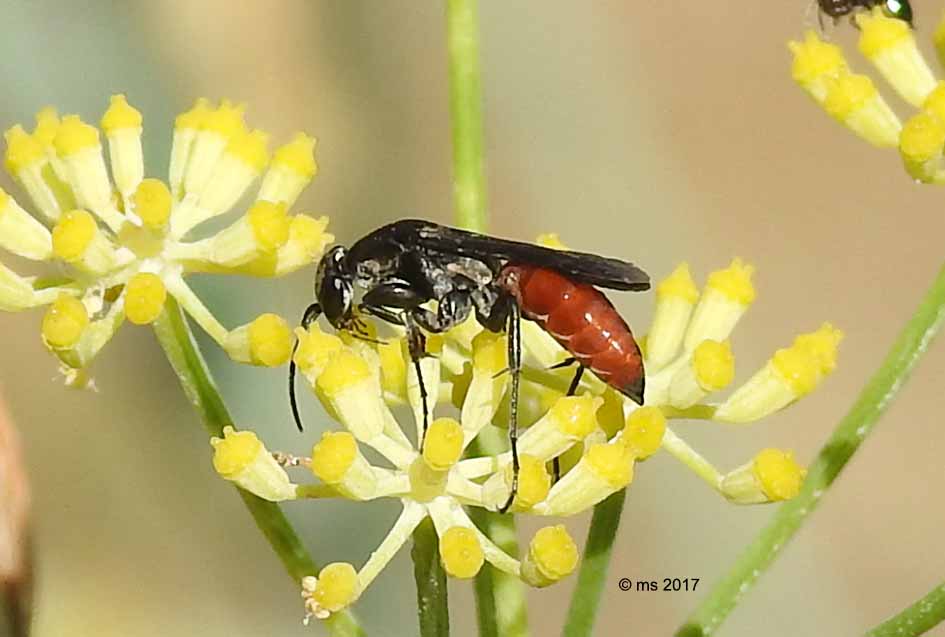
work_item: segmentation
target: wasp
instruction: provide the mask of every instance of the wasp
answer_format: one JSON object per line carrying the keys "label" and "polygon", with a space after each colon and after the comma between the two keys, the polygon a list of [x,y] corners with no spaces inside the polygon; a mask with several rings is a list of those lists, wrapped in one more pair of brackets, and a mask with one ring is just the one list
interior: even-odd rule
{"label": "wasp", "polygon": [[[572,355],[564,364],[579,365],[570,390],[575,390],[585,368],[637,404],[643,404],[645,376],[641,352],[629,326],[599,288],[628,291],[645,291],[651,287],[648,274],[630,262],[586,253],[551,249],[537,245],[492,237],[410,218],[388,224],[361,238],[348,248],[338,245],[329,249],[320,260],[315,277],[315,301],[305,310],[301,322],[304,329],[323,314],[334,329],[365,335],[360,316],[368,315],[405,329],[410,357],[418,375],[425,434],[428,420],[427,393],[420,370],[420,361],[425,354],[425,333],[443,333],[473,316],[486,330],[508,333],[508,372],[511,376],[509,434],[512,454],[513,482],[509,499],[500,511],[508,510],[516,493],[519,465],[517,446],[517,406],[522,354],[520,327],[522,318],[537,323]],[[294,390],[295,362],[291,362],[289,373],[290,403],[297,426],[302,430]],[[435,311],[425,306],[430,301],[436,301]]]}
{"label": "wasp", "polygon": [[881,7],[886,16],[901,20],[913,27],[913,12],[908,0],[818,0],[818,6],[823,15],[836,19],[852,14],[856,9],[870,9],[877,6]]}

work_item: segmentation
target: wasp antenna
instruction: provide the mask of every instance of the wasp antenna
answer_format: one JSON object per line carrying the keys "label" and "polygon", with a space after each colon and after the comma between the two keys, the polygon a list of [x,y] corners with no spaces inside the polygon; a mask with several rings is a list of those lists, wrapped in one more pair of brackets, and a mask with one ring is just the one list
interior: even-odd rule
{"label": "wasp antenna", "polygon": [[292,355],[290,359],[289,370],[289,394],[291,410],[297,427],[300,433],[304,431],[298,408],[295,391],[295,379],[297,366],[294,360],[294,357],[299,345],[298,339],[295,340],[292,351]]}

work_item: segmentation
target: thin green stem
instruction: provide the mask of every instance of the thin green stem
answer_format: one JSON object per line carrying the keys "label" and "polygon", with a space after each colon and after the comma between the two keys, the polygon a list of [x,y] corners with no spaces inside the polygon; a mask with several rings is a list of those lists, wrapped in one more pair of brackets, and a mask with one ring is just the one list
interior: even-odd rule
{"label": "thin green stem", "polygon": [[[529,634],[525,590],[521,580],[486,563],[475,579],[475,594],[480,637],[525,637]],[[514,515],[499,514],[476,507],[469,510],[469,514],[474,523],[500,548],[509,555],[516,556],[519,552]],[[471,443],[469,453],[471,457],[498,455],[503,446],[499,429],[487,428]]]}
{"label": "thin green stem", "polygon": [[[202,421],[207,432],[214,436],[222,436],[223,428],[233,423],[185,318],[176,302],[170,297],[161,315],[154,324],[155,332],[171,366],[178,377],[185,394]],[[239,495],[265,537],[281,560],[289,576],[297,583],[305,576],[318,573],[315,564],[277,504],[260,499],[254,495],[237,488]],[[330,621],[332,635],[339,637],[352,637],[363,634],[355,619],[347,611],[335,615]]]}
{"label": "thin green stem", "polygon": [[[487,200],[483,154],[482,94],[479,53],[478,0],[447,0],[447,39],[449,55],[449,81],[451,124],[453,152],[454,203],[457,224],[467,229],[483,233],[487,228]],[[520,580],[486,564],[476,577],[474,588],[480,636],[485,637],[525,637],[528,633],[524,586]],[[474,522],[486,535],[509,555],[516,556],[518,552],[514,517],[473,508],[469,513]],[[470,454],[498,452],[502,445],[496,441],[485,441],[483,432],[470,450]]]}
{"label": "thin green stem", "polygon": [[438,548],[438,537],[431,519],[427,517],[419,525],[413,533],[413,545],[411,556],[414,563],[414,571],[417,590],[419,633],[421,637],[449,637],[449,619],[446,575],[439,559]]}
{"label": "thin green stem", "polygon": [[781,506],[774,515],[772,520],[736,561],[734,567],[712,590],[677,633],[677,637],[699,637],[711,634],[715,631],[754,583],[780,553],[820,501],[822,496],[870,433],[938,332],[945,316],[945,266],[939,272],[915,313],[900,333],[883,363],[868,382],[846,416],[841,420],[809,469],[808,475],[797,497]]}
{"label": "thin green stem", "polygon": [[581,637],[592,635],[602,592],[606,580],[613,547],[625,501],[626,489],[622,489],[595,506],[585,548],[585,552],[574,593],[572,597],[563,633],[563,637]]}
{"label": "thin green stem", "polygon": [[939,585],[923,597],[896,615],[888,619],[867,632],[865,637],[912,637],[924,634],[945,620],[945,583]]}
{"label": "thin green stem", "polygon": [[447,0],[447,39],[449,54],[449,78],[450,106],[453,149],[454,202],[458,225],[468,229],[481,232],[487,227],[487,210],[483,155],[482,95],[480,75],[479,53],[478,0]]}

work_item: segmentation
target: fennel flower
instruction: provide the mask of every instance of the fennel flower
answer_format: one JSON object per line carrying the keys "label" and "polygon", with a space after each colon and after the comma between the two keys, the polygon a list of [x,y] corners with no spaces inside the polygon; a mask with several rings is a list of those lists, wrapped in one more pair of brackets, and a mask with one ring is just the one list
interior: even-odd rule
{"label": "fennel flower", "polygon": [[[68,384],[81,387],[88,381],[87,367],[125,321],[142,326],[156,321],[170,295],[234,361],[273,367],[287,362],[291,349],[291,332],[285,320],[269,313],[231,331],[222,325],[184,280],[190,272],[280,276],[312,263],[334,238],[325,231],[327,219],[288,212],[315,174],[314,139],[301,133],[276,150],[270,161],[267,133],[247,128],[242,107],[225,100],[216,107],[204,98],[176,119],[167,181],[146,176],[142,148],[143,117],[122,95],[114,95],[97,129],[74,115],[59,116],[51,107],[39,111],[32,133],[17,125],[6,131],[5,166],[33,203],[30,211],[0,189],[0,248],[29,261],[55,263],[64,276],[44,279],[22,275],[0,262],[0,310],[17,311],[46,306],[41,332],[45,344],[59,359]],[[229,212],[259,178],[260,185],[248,210],[224,229],[204,238],[190,237],[199,225]]]}

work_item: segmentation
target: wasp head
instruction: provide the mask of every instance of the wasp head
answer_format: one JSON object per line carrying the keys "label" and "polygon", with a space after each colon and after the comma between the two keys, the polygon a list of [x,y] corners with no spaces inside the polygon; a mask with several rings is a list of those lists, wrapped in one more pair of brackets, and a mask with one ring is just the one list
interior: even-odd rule
{"label": "wasp head", "polygon": [[345,257],[346,249],[342,246],[335,246],[324,254],[318,265],[315,281],[315,292],[318,303],[325,316],[334,328],[340,330],[346,329],[354,320],[352,308],[354,294],[353,289],[353,275],[347,270]]}

